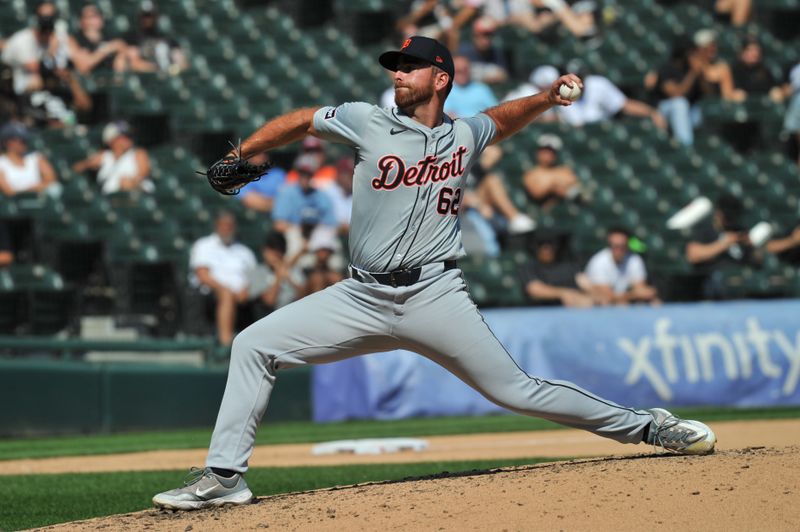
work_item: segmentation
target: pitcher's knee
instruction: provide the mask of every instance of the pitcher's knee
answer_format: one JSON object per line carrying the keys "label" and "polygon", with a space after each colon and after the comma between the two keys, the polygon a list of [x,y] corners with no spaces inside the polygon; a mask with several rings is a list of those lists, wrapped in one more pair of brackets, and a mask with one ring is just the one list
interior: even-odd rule
{"label": "pitcher's knee", "polygon": [[271,337],[263,331],[257,331],[251,326],[246,329],[235,336],[231,348],[231,357],[232,361],[240,361],[256,359],[257,360],[265,359],[264,354],[267,352],[266,339]]}

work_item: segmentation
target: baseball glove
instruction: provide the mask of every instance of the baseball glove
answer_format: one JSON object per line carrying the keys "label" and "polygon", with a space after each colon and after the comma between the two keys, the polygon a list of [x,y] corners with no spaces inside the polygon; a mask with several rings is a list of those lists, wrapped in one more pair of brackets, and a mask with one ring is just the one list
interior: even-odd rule
{"label": "baseball glove", "polygon": [[241,146],[237,147],[232,144],[233,152],[212,164],[205,173],[196,172],[206,176],[212,188],[223,195],[235,195],[239,193],[240,189],[250,182],[256,181],[266,174],[271,167],[269,162],[256,165],[241,157]]}

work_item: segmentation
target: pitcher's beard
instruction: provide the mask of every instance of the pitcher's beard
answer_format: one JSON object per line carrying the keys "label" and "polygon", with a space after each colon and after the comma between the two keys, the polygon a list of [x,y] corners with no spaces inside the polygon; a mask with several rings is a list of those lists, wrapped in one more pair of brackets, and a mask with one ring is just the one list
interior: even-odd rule
{"label": "pitcher's beard", "polygon": [[[411,108],[430,100],[434,94],[434,90],[432,86],[428,87],[423,87],[413,88],[405,86],[395,88],[395,102],[398,107],[402,109]],[[403,88],[406,90],[399,90]]]}

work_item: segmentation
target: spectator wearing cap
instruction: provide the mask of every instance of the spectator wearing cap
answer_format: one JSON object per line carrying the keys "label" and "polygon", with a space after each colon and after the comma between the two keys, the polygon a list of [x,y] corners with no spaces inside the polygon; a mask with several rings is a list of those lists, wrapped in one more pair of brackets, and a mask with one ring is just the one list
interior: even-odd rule
{"label": "spectator wearing cap", "polygon": [[576,261],[569,256],[566,235],[554,233],[541,232],[536,235],[535,244],[535,259],[525,266],[523,275],[525,291],[529,298],[538,304],[547,305],[562,305],[568,307],[589,307],[593,306],[592,296],[579,285],[586,284],[580,281],[582,275]]}
{"label": "spectator wearing cap", "polygon": [[[242,188],[237,196],[245,207],[258,212],[267,213],[272,211],[275,200],[281,188],[286,183],[286,171],[276,166],[272,166],[269,171],[258,180],[247,184]],[[249,161],[256,165],[265,163],[269,161],[269,154],[265,152],[250,157]]]}
{"label": "spectator wearing cap", "polygon": [[723,299],[726,295],[722,277],[724,268],[732,266],[736,267],[749,263],[758,263],[759,257],[750,243],[749,236],[741,220],[744,207],[740,199],[733,194],[723,193],[716,201],[712,217],[696,225],[685,250],[686,260],[694,266],[695,273],[701,278],[702,294],[703,299]]}
{"label": "spectator wearing cap", "polygon": [[136,71],[149,72],[164,71],[175,74],[184,70],[189,66],[186,57],[177,41],[163,34],[158,27],[158,20],[159,14],[155,5],[151,0],[143,0],[140,5],[136,21],[136,27],[126,34],[124,38],[128,46],[127,51],[129,69]]}
{"label": "spectator wearing cap", "polygon": [[[326,164],[327,160],[327,155],[325,147],[325,142],[318,138],[311,136],[307,136],[303,141],[300,156],[308,155],[314,160],[316,169],[312,178],[312,183],[316,188],[323,189],[335,182],[336,176],[336,168],[332,165]],[[287,173],[286,180],[287,183],[293,184],[298,182],[299,175],[296,169],[292,169]]]}
{"label": "spectator wearing cap", "polygon": [[695,68],[700,69],[700,86],[703,96],[720,96],[726,100],[738,102],[744,101],[747,93],[735,87],[730,66],[718,57],[717,34],[713,29],[700,29],[693,35],[694,52],[690,54],[689,60],[690,64],[695,63]]}
{"label": "spectator wearing cap", "polygon": [[199,239],[191,247],[189,264],[191,271],[189,279],[192,287],[206,298],[206,313],[213,315],[216,326],[217,337],[220,344],[226,347],[232,343],[235,330],[245,328],[252,320],[250,301],[250,293],[248,287],[256,262],[253,252],[246,246],[236,241],[236,219],[230,212],[222,211],[216,215],[214,233]]}
{"label": "spectator wearing cap", "polygon": [[319,159],[313,155],[306,153],[297,158],[294,164],[294,169],[299,177],[297,183],[289,183],[280,190],[276,199],[273,210],[274,229],[286,235],[290,255],[293,256],[306,246],[313,233],[320,227],[326,228],[335,232],[338,224],[333,204],[328,195],[314,186],[312,179],[319,168]]}
{"label": "spectator wearing cap", "polygon": [[587,74],[585,65],[580,60],[571,60],[567,66],[568,72],[573,72],[583,79],[584,84],[582,96],[570,106],[558,108],[561,119],[571,125],[576,126],[610,120],[618,114],[651,119],[657,127],[666,128],[666,121],[661,113],[644,102],[629,98],[612,82],[606,77],[594,74]]}
{"label": "spectator wearing cap", "polygon": [[119,38],[110,38],[104,32],[104,22],[103,14],[95,3],[87,3],[80,8],[79,29],[75,36],[69,40],[71,58],[77,70],[82,74],[87,74],[94,71],[101,72],[122,71],[126,69],[127,63],[127,46],[124,40]]}
{"label": "spectator wearing cap", "polygon": [[490,17],[482,16],[475,20],[472,26],[472,33],[470,42],[462,43],[458,50],[458,54],[467,57],[471,62],[471,76],[474,80],[488,84],[503,83],[508,79],[508,66],[505,52],[492,41],[497,25]]}
{"label": "spectator wearing cap", "polygon": [[60,192],[55,171],[45,156],[36,151],[28,152],[29,132],[24,125],[14,122],[9,122],[0,129],[0,142],[2,146],[2,155],[0,155],[0,189],[4,195],[10,197],[21,193],[32,192],[36,193],[45,192],[55,195]]}
{"label": "spectator wearing cap", "polygon": [[[551,65],[543,65],[533,69],[527,81],[521,84],[507,94],[503,99],[503,102],[530,96],[538,93],[547,91],[560,75],[558,69]],[[559,116],[555,108],[551,108],[546,111],[536,119],[540,122],[550,122],[557,121]]]}
{"label": "spectator wearing cap", "polygon": [[85,159],[74,164],[72,169],[77,172],[84,172],[88,170],[97,171],[97,179],[103,194],[109,194],[139,190],[143,192],[153,192],[154,186],[149,177],[151,168],[149,155],[145,149],[136,147],[131,136],[130,127],[125,121],[116,121],[106,125],[102,133],[102,139],[107,149],[98,152]]}
{"label": "spectator wearing cap", "polygon": [[352,157],[342,157],[336,164],[337,175],[335,183],[324,189],[324,192],[329,195],[335,211],[340,233],[345,234],[349,231],[350,222],[352,210],[352,205],[354,162]]}
{"label": "spectator wearing cap", "polygon": [[607,234],[608,247],[597,252],[588,262],[585,273],[592,299],[602,305],[623,305],[635,302],[647,302],[655,304],[660,303],[656,289],[647,283],[647,274],[643,258],[631,251],[629,245],[630,233],[625,229],[616,227],[610,229]]}
{"label": "spectator wearing cap", "polygon": [[586,198],[578,178],[572,168],[566,165],[559,164],[558,157],[563,145],[562,140],[554,134],[542,134],[537,141],[536,160],[536,165],[526,171],[523,177],[523,184],[529,196],[547,211],[562,200],[585,200]]}
{"label": "spectator wearing cap", "polygon": [[455,56],[454,61],[454,81],[452,89],[444,105],[444,112],[454,118],[463,117],[470,117],[498,104],[497,100],[489,86],[481,82],[472,80],[470,60],[463,56]]}
{"label": "spectator wearing cap", "polygon": [[271,231],[266,237],[261,250],[263,262],[252,271],[251,278],[248,288],[251,299],[256,299],[261,307],[258,313],[263,316],[296,300],[304,295],[306,279],[302,272],[287,255],[287,245],[285,237],[277,231]]}

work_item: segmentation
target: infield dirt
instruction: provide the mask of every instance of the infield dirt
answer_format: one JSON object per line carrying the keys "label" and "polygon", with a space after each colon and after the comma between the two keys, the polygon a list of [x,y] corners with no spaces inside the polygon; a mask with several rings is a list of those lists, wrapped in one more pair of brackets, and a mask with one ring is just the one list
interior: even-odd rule
{"label": "infield dirt", "polygon": [[[717,454],[699,457],[650,454],[651,448],[614,445],[611,454],[630,450],[643,454],[587,459],[536,465],[351,486],[260,498],[252,506],[182,513],[151,510],[59,525],[46,530],[163,530],[168,531],[295,530],[334,531],[367,530],[527,530],[624,530],[635,529],[723,531],[740,530],[800,531],[800,450],[797,420],[741,423],[714,423],[721,443]],[[562,438],[562,446],[571,447],[569,439],[581,435],[572,431],[554,431],[552,436]],[[544,433],[522,433],[524,438],[542,438]],[[513,434],[481,435],[503,439]],[[545,455],[530,448],[529,455]],[[484,447],[483,458],[493,455]],[[593,448],[598,455],[608,449]]]}

